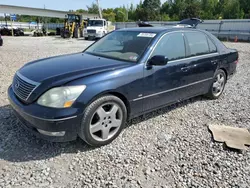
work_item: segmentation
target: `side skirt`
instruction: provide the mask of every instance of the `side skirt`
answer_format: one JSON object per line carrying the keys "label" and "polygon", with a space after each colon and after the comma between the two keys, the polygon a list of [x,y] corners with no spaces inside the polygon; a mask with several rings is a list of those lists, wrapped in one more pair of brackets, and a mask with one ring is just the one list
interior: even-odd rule
{"label": "side skirt", "polygon": [[185,98],[181,100],[172,102],[173,103],[168,103],[152,109],[145,111],[142,112],[137,114],[133,114],[133,116],[131,113],[128,119],[129,120],[133,119],[134,118],[138,117],[142,115],[144,115],[151,112],[161,109],[165,107],[170,106],[174,104],[180,103],[189,99],[194,98],[198,96],[201,96],[207,94],[205,93],[199,93],[201,94],[197,94],[193,96]]}

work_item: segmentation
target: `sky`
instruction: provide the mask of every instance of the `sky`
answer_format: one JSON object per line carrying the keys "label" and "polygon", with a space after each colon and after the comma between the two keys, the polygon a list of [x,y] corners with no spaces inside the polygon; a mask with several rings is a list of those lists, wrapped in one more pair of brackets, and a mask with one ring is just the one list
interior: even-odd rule
{"label": "sky", "polygon": [[[86,9],[87,4],[88,5],[90,5],[96,0],[0,0],[0,4],[9,5],[22,6],[36,8],[44,8],[45,5],[46,9],[58,10],[69,11],[67,10]],[[102,8],[113,8],[121,6],[125,4],[125,5],[133,3],[134,4],[136,4],[140,2],[140,0],[100,0],[100,4]]]}

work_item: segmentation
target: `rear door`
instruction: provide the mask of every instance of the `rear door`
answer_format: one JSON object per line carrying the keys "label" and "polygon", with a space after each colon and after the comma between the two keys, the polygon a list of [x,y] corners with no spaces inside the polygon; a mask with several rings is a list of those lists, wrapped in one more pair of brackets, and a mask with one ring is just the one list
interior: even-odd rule
{"label": "rear door", "polygon": [[219,53],[218,53],[215,45],[206,34],[198,31],[189,31],[184,33],[187,52],[187,57],[186,72],[187,85],[186,89],[189,91],[188,96],[184,95],[182,96],[186,97],[190,97],[202,94],[205,94],[208,90],[211,84],[216,70],[218,66],[219,60]]}

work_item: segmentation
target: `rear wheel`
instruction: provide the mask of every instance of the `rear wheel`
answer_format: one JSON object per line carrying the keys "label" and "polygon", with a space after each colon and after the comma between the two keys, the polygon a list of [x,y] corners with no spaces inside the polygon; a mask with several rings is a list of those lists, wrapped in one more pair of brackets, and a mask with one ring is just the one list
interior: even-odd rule
{"label": "rear wheel", "polygon": [[78,27],[75,27],[73,35],[74,38],[79,38],[80,34],[79,29]]}
{"label": "rear wheel", "polygon": [[213,77],[213,82],[208,93],[207,92],[206,96],[212,99],[218,99],[223,93],[225,87],[226,81],[227,79],[226,74],[223,70],[219,69],[215,74],[214,79]]}
{"label": "rear wheel", "polygon": [[112,142],[120,133],[124,127],[126,122],[127,116],[127,111],[125,106],[122,100],[112,95],[108,95],[99,98],[93,102],[86,108],[79,133],[79,136],[87,143],[92,146],[96,147],[108,144]]}

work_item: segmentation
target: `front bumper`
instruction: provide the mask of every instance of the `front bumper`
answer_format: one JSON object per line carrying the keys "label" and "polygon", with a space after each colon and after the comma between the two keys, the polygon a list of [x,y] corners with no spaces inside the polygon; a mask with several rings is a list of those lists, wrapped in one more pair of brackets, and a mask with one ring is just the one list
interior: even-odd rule
{"label": "front bumper", "polygon": [[103,34],[101,33],[84,33],[84,37],[87,38],[85,37],[92,38],[99,38],[103,37]]}
{"label": "front bumper", "polygon": [[[62,142],[75,140],[77,137],[77,131],[81,123],[81,115],[77,116],[76,114],[68,115],[66,117],[58,116],[60,112],[65,114],[65,109],[53,109],[55,117],[51,118],[53,115],[52,109],[50,109],[50,117],[46,118],[45,113],[46,108],[45,108],[36,104],[32,104],[32,112],[30,111],[31,105],[26,105],[19,101],[13,91],[11,86],[8,90],[8,95],[9,101],[13,109],[15,114],[22,123],[23,127],[27,129],[40,138],[54,142]],[[53,133],[64,132],[65,134],[58,136],[48,136],[48,134],[44,134],[44,132]],[[40,116],[36,115],[40,113]],[[41,130],[40,132],[37,130]],[[43,134],[39,133],[43,132]]]}

